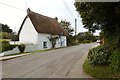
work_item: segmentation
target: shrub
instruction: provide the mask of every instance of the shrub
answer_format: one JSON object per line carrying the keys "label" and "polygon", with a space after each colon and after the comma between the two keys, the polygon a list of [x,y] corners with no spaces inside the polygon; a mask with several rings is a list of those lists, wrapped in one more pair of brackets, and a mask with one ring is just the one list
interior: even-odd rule
{"label": "shrub", "polygon": [[111,62],[110,66],[112,70],[116,72],[119,71],[120,71],[120,50],[115,50],[111,56],[110,58]]}
{"label": "shrub", "polygon": [[69,46],[76,45],[75,38],[73,36],[69,35],[68,37],[67,35],[67,45]]}
{"label": "shrub", "polygon": [[91,43],[93,41],[87,40],[83,40],[82,43]]}
{"label": "shrub", "polygon": [[17,45],[12,45],[8,44],[4,45],[6,44],[2,44],[2,52],[14,49],[16,46],[19,46]]}
{"label": "shrub", "polygon": [[104,65],[109,63],[109,59],[108,61],[110,54],[110,53],[106,46],[105,45],[101,45],[97,47],[90,50],[88,54],[88,60],[91,65]]}
{"label": "shrub", "polygon": [[20,52],[23,53],[25,49],[25,45],[23,44],[22,44],[18,46]]}
{"label": "shrub", "polygon": [[1,52],[2,52],[6,51],[11,50],[17,46],[18,45],[12,45],[8,42],[10,41],[5,40],[1,40],[0,43]]}
{"label": "shrub", "polygon": [[1,40],[0,43],[3,44],[10,44],[9,41],[5,40]]}

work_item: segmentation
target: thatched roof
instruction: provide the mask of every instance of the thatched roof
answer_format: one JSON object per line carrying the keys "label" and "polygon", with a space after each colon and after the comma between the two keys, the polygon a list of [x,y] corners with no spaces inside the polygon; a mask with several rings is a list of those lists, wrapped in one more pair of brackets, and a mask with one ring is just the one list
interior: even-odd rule
{"label": "thatched roof", "polygon": [[27,13],[27,15],[23,21],[23,22],[20,28],[19,32],[19,34],[21,30],[26,19],[29,17],[35,29],[38,33],[44,33],[56,35],[66,35],[65,31],[64,31],[60,25],[56,20],[56,19],[45,16],[32,11],[28,8]]}

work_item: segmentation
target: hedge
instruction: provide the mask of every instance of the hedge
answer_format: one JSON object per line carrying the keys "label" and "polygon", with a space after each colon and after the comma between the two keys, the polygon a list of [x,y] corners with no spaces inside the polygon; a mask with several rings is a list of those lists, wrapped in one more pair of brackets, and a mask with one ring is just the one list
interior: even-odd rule
{"label": "hedge", "polygon": [[88,60],[91,65],[105,65],[110,63],[109,60],[110,55],[111,53],[110,52],[105,45],[101,45],[97,47],[90,50],[88,54]]}
{"label": "hedge", "polygon": [[11,50],[17,46],[19,45],[12,45],[8,42],[10,41],[3,40],[1,41],[0,42],[1,46],[0,44],[1,52],[2,52],[6,51]]}

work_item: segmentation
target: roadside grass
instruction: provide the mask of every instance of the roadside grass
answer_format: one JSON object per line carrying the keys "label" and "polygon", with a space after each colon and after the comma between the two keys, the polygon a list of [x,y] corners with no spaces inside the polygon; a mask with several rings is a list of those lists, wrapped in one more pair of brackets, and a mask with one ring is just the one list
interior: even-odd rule
{"label": "roadside grass", "polygon": [[99,66],[93,66],[88,63],[87,58],[83,66],[83,70],[89,75],[96,78],[120,78],[120,72],[113,72],[110,67],[109,65]]}
{"label": "roadside grass", "polygon": [[32,54],[40,52],[44,52],[46,50],[38,50],[30,52],[19,53],[11,54],[5,56],[13,56],[23,54],[30,54],[31,53]]}
{"label": "roadside grass", "polygon": [[0,43],[2,41],[9,41],[11,39],[0,39]]}

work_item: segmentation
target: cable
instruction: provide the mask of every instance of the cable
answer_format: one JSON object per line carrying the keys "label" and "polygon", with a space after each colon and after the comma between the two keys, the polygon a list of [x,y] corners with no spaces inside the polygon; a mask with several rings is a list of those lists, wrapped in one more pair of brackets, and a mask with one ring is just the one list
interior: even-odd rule
{"label": "cable", "polygon": [[0,2],[0,4],[2,4],[13,8],[18,9],[23,11],[27,11],[26,10],[13,6],[12,6],[8,4],[6,4],[2,2]]}
{"label": "cable", "polygon": [[67,4],[64,0],[61,0],[63,4],[69,13],[70,13],[71,17],[74,17],[75,19],[75,17],[72,13]]}

